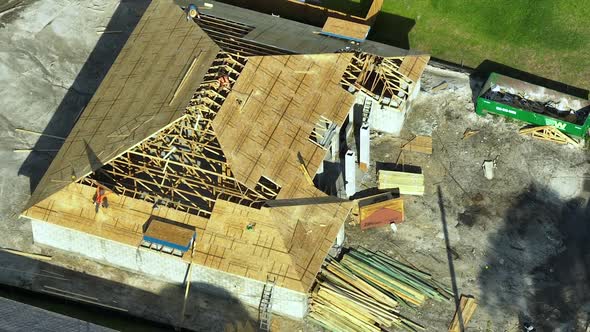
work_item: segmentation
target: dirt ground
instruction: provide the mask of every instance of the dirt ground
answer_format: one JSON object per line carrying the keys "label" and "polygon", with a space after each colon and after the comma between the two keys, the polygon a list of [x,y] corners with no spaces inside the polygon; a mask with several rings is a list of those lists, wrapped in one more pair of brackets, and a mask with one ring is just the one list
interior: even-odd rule
{"label": "dirt ground", "polygon": [[[357,226],[346,225],[347,246],[361,246],[382,251],[429,271],[439,280],[451,286],[454,275],[459,294],[473,294],[480,304],[467,329],[471,331],[521,331],[523,322],[532,322],[538,331],[585,331],[590,321],[590,248],[585,244],[590,237],[590,204],[590,158],[588,151],[522,137],[516,132],[524,124],[491,115],[482,118],[474,113],[472,87],[477,91],[481,82],[473,81],[468,75],[429,67],[423,77],[421,94],[415,101],[404,126],[402,138],[408,139],[416,135],[431,135],[433,139],[433,155],[406,152],[400,157],[400,145],[408,140],[374,133],[371,146],[372,168],[360,181],[356,191],[377,186],[375,162],[399,163],[421,167],[425,176],[425,196],[405,196],[406,220],[394,234],[389,227],[361,232]],[[454,302],[442,303],[432,301],[418,311],[401,311],[425,326],[428,331],[445,331],[454,313]],[[496,159],[495,179],[487,181],[481,167],[483,160]],[[479,130],[478,134],[466,139],[461,139],[466,129]],[[435,92],[429,90],[443,82],[448,82],[448,88]],[[444,223],[448,231],[450,251],[446,251]],[[452,257],[454,272],[450,272],[448,254]]]}

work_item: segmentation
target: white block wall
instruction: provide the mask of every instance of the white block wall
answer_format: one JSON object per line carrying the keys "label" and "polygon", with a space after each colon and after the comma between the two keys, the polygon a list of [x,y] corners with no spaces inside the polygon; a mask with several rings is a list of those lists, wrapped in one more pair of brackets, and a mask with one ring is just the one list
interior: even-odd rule
{"label": "white block wall", "polygon": [[353,196],[356,192],[356,155],[354,151],[348,150],[345,156],[345,180],[346,182],[345,187],[346,195],[349,197]]}
{"label": "white block wall", "polygon": [[32,220],[33,237],[35,242],[63,250],[81,254],[95,260],[145,274],[174,283],[182,283],[189,264],[176,257],[167,257],[163,254],[145,249],[141,249],[121,243],[45,222],[36,220]]}
{"label": "white block wall", "polygon": [[[226,273],[200,265],[193,265],[191,281],[191,287],[206,287],[207,284],[213,284],[229,292],[240,299],[244,303],[255,307],[259,306],[262,293],[265,283],[256,280]],[[288,316],[293,318],[300,319],[304,317],[308,308],[308,298],[306,293],[297,292],[281,287],[275,286],[272,294],[272,311],[279,314]]]}
{"label": "white block wall", "polygon": [[370,127],[374,130],[391,134],[399,136],[401,132],[405,118],[406,112],[397,110],[389,107],[383,107],[377,103],[373,103],[369,119]]}
{"label": "white block wall", "polygon": [[[177,257],[127,245],[42,221],[32,219],[33,240],[37,243],[46,245],[66,251],[78,253],[95,260],[111,265],[117,266],[171,282],[178,283],[183,283],[189,265]],[[258,307],[261,297],[264,283],[253,279],[246,278],[198,265],[193,265],[191,275],[192,287],[198,287],[205,291],[211,292],[215,288],[206,286],[212,285],[223,289],[239,299],[247,305]],[[275,286],[273,292],[272,300],[274,313],[288,316],[297,319],[302,319],[307,311],[307,294]]]}
{"label": "white block wall", "polygon": [[369,125],[364,122],[360,129],[360,133],[359,144],[360,148],[359,155],[359,163],[362,167],[360,168],[366,171],[369,169],[370,161],[370,134]]}

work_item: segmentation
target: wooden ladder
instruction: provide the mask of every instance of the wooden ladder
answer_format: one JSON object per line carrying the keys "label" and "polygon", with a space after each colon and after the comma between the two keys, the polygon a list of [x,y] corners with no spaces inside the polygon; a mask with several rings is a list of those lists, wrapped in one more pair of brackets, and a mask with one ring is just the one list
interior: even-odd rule
{"label": "wooden ladder", "polygon": [[260,331],[270,331],[271,320],[272,312],[272,293],[276,282],[275,278],[271,279],[267,279],[265,284],[263,290],[259,307],[259,311]]}

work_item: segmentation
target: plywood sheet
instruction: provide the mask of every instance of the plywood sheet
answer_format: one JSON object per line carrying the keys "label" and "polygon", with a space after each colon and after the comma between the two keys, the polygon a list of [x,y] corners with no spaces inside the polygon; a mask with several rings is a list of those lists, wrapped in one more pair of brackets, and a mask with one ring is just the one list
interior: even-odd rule
{"label": "plywood sheet", "polygon": [[428,55],[406,55],[403,59],[399,69],[400,73],[411,79],[414,82],[418,82],[428,63],[430,56]]}
{"label": "plywood sheet", "polygon": [[324,34],[340,36],[348,38],[355,40],[361,41],[365,40],[370,30],[370,26],[345,20],[332,17],[329,17],[326,21],[322,29],[322,33]]}
{"label": "plywood sheet", "polygon": [[83,177],[151,135],[182,115],[188,102],[219,50],[216,44],[193,22],[187,21],[182,9],[169,0],[154,0],[146,11],[83,113],[29,200],[27,207],[34,205],[75,180]]}
{"label": "plywood sheet", "polygon": [[195,233],[195,230],[190,228],[184,227],[163,221],[161,220],[153,219],[149,221],[148,229],[144,233],[145,236],[147,236],[185,247],[190,243]]}
{"label": "plywood sheet", "polygon": [[305,193],[305,179],[300,169],[297,154],[301,155],[310,174],[315,174],[327,151],[308,140],[315,124],[321,116],[341,125],[354,101],[354,97],[340,86],[340,80],[350,60],[351,54],[322,54],[320,55],[301,55],[254,57],[250,58],[240,76],[214,120],[213,126],[235,178],[250,187],[254,187],[262,175],[281,186],[278,198],[313,197],[313,193]]}
{"label": "plywood sheet", "polygon": [[409,142],[405,144],[402,148],[404,151],[417,152],[427,154],[432,154],[432,137],[428,136],[416,136]]}

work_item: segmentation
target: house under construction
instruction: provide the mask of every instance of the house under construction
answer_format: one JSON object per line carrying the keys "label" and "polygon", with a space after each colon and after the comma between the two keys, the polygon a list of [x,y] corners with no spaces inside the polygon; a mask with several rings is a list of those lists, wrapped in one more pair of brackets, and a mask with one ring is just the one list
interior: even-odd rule
{"label": "house under construction", "polygon": [[349,201],[268,207],[267,201],[327,197],[310,182],[331,150],[340,149],[339,132],[360,93],[382,111],[404,113],[429,56],[409,55],[408,51],[369,41],[353,43],[346,39],[317,33],[319,28],[215,2],[194,20],[187,20],[184,11],[170,0],[153,0],[32,195],[23,216],[33,220],[34,241],[178,283],[188,280],[223,288],[250,305],[258,306],[266,281],[274,280],[272,311],[297,318],[303,317],[307,309],[307,294],[331,247],[343,232],[343,224],[351,208]]}

